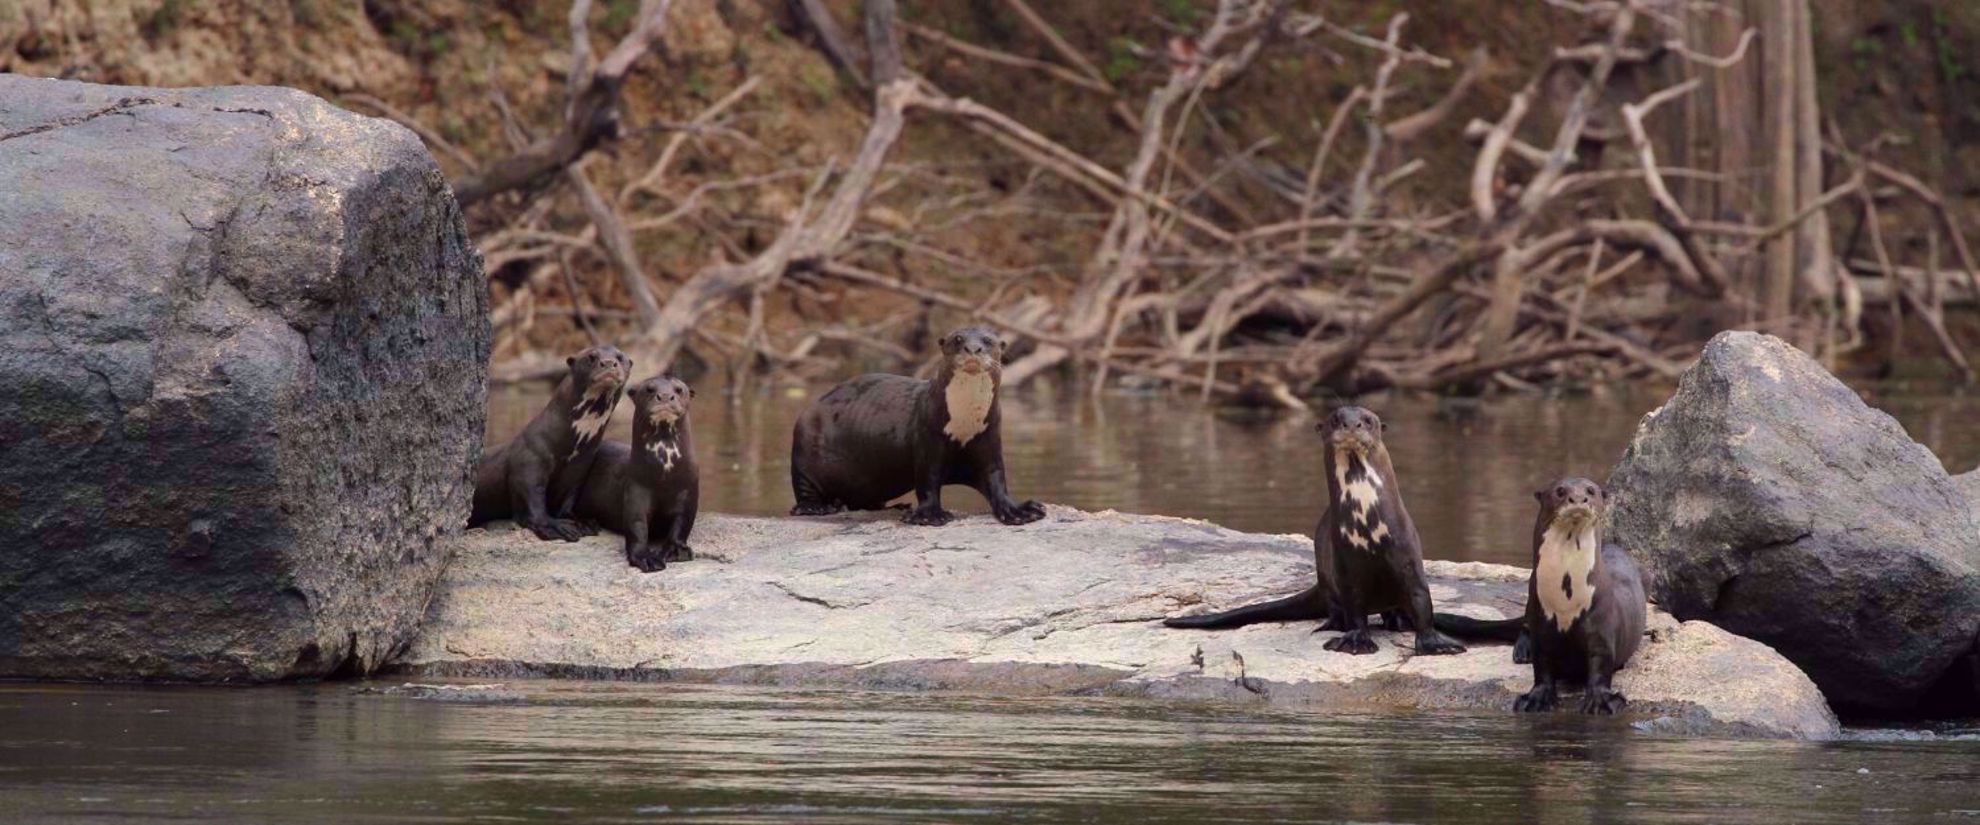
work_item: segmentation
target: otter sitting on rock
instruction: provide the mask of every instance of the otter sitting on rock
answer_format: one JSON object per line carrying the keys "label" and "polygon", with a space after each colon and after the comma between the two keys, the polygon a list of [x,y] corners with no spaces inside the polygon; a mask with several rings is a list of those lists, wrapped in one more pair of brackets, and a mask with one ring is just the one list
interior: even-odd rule
{"label": "otter sitting on rock", "polygon": [[626,562],[644,572],[662,571],[669,562],[690,561],[695,556],[687,543],[698,512],[698,474],[689,427],[689,402],[694,393],[685,383],[669,374],[643,380],[628,391],[634,406],[633,443],[608,442],[600,448],[578,499],[577,514],[624,536]]}
{"label": "otter sitting on rock", "polygon": [[1534,494],[1541,506],[1534,530],[1535,566],[1530,578],[1525,623],[1532,644],[1533,688],[1514,703],[1517,711],[1546,711],[1555,709],[1562,686],[1580,686],[1585,690],[1579,709],[1586,714],[1616,714],[1626,703],[1625,697],[1611,688],[1614,674],[1626,665],[1643,638],[1647,619],[1647,603],[1642,579],[1635,563],[1621,547],[1603,541],[1602,523],[1606,501],[1603,488],[1588,479],[1566,478]]}
{"label": "otter sitting on rock", "polygon": [[512,441],[485,455],[477,467],[470,527],[498,519],[513,518],[543,540],[575,541],[594,531],[571,518],[576,498],[630,373],[632,361],[614,346],[595,346],[567,359],[568,374],[560,381],[547,404]]}
{"label": "otter sitting on rock", "polygon": [[1420,538],[1402,500],[1392,463],[1382,439],[1383,423],[1372,411],[1350,405],[1336,410],[1318,426],[1327,444],[1324,462],[1328,498],[1313,536],[1318,583],[1297,595],[1214,614],[1169,618],[1163,623],[1178,628],[1224,629],[1262,622],[1326,618],[1320,630],[1341,630],[1344,634],[1325,643],[1325,649],[1357,655],[1377,652],[1378,647],[1369,635],[1368,614],[1380,613],[1389,629],[1399,629],[1404,618],[1415,632],[1415,651],[1420,654],[1457,654],[1466,648],[1434,628],[1432,603],[1424,574]]}
{"label": "otter sitting on rock", "polygon": [[829,515],[846,509],[873,510],[886,508],[892,499],[913,491],[917,502],[903,520],[910,525],[943,525],[956,517],[941,505],[942,486],[959,483],[974,488],[989,501],[994,516],[1005,525],[1022,525],[1045,517],[1044,507],[1036,501],[1015,501],[1008,491],[1001,445],[999,392],[1005,343],[990,329],[968,325],[942,338],[940,370],[932,381],[887,374],[869,374],[850,379],[824,394],[801,415],[794,428],[792,454],[793,516]]}

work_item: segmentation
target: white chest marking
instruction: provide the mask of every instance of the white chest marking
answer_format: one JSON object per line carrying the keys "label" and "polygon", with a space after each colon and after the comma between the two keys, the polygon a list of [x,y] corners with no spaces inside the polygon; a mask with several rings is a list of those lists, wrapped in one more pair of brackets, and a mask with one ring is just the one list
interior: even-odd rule
{"label": "white chest marking", "polygon": [[1574,529],[1552,526],[1543,534],[1536,571],[1536,591],[1545,616],[1554,622],[1558,630],[1565,632],[1590,607],[1595,590],[1589,580],[1599,547],[1599,532],[1592,523]]}
{"label": "white chest marking", "polygon": [[670,471],[681,455],[681,451],[678,445],[672,441],[656,440],[649,446],[649,451],[653,457],[663,462],[663,470]]}
{"label": "white chest marking", "polygon": [[946,389],[945,400],[949,416],[944,432],[959,445],[965,445],[987,428],[987,420],[995,395],[995,385],[988,371],[974,374],[958,372],[951,377]]}
{"label": "white chest marking", "polygon": [[570,458],[575,458],[585,445],[596,442],[607,425],[613,411],[611,407],[606,407],[601,411],[593,412],[595,404],[604,394],[599,391],[594,391],[586,394],[576,407],[587,411],[571,423],[571,427],[574,437],[574,443]]}
{"label": "white chest marking", "polygon": [[[1339,528],[1349,545],[1357,549],[1367,550],[1390,535],[1386,524],[1380,520],[1375,509],[1383,484],[1381,478],[1370,465],[1348,450],[1337,450],[1335,456],[1335,481],[1340,490],[1348,514],[1352,514],[1355,524],[1342,523]],[[1362,470],[1360,478],[1349,481],[1349,465],[1351,461],[1358,463]]]}

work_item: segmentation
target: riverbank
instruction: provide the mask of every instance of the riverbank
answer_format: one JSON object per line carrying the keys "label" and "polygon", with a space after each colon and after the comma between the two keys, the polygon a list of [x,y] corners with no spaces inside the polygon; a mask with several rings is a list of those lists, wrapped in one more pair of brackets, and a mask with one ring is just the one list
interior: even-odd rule
{"label": "riverbank", "polygon": [[[905,528],[891,512],[810,520],[707,516],[694,535],[698,559],[646,576],[624,565],[617,536],[598,536],[576,544],[544,543],[507,528],[468,531],[430,607],[422,633],[394,667],[406,675],[487,678],[550,676],[837,688],[964,691],[995,695],[1116,695],[1334,710],[1498,710],[1530,685],[1530,668],[1512,664],[1508,646],[1477,644],[1463,656],[1419,657],[1407,652],[1408,634],[1379,633],[1382,652],[1360,658],[1324,652],[1309,623],[1257,626],[1217,633],[1170,630],[1158,624],[1164,616],[1235,605],[1300,589],[1312,581],[1310,541],[1301,536],[1245,534],[1199,521],[1052,507],[1047,521],[1013,529],[978,516],[943,529]],[[1617,684],[1632,701],[1627,723],[1658,732],[1810,739],[1834,738],[1838,725],[1812,681],[1770,649],[1699,622],[1681,623],[1653,611],[1650,638]],[[1432,594],[1440,610],[1490,618],[1514,615],[1524,602],[1525,571],[1496,564],[1431,562]]]}

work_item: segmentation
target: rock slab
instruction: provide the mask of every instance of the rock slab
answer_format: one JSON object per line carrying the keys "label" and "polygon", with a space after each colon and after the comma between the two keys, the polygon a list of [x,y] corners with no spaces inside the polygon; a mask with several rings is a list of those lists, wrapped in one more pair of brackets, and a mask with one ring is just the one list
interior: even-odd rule
{"label": "rock slab", "polygon": [[1680,619],[1706,621],[1774,647],[1808,673],[1839,709],[1881,714],[1915,713],[1959,658],[1973,650],[1980,627],[1980,535],[1970,502],[1928,449],[1912,441],[1893,418],[1872,408],[1810,358],[1777,337],[1731,331],[1713,338],[1668,403],[1646,416],[1610,480],[1612,535],[1644,562],[1653,600]]}
{"label": "rock slab", "polygon": [[[963,690],[1001,694],[1097,694],[1257,702],[1316,708],[1415,708],[1504,712],[1531,683],[1531,669],[1511,663],[1509,646],[1480,644],[1459,656],[1414,656],[1408,634],[1378,632],[1382,652],[1361,657],[1325,651],[1311,621],[1215,632],[1176,630],[1158,624],[1169,614],[1228,607],[1301,589],[1313,580],[1311,541],[1305,537],[1245,534],[1186,519],[1082,512],[1053,505],[1046,520],[1016,528],[975,516],[943,528],[905,527],[894,514],[787,520],[708,515],[696,530],[697,559],[648,576],[625,565],[617,536],[603,535],[575,544],[546,543],[505,525],[469,531],[401,668],[422,676],[484,679],[541,676],[668,679],[818,687]],[[1838,724],[1812,681],[1769,648],[1700,622],[1681,623],[1653,610],[1652,637],[1619,679],[1635,721],[1656,729],[1816,739],[1834,736]],[[1506,566],[1431,562],[1432,590],[1440,609],[1493,618],[1520,613],[1527,572]]]}
{"label": "rock slab", "polygon": [[446,182],[418,139],[399,125],[346,112],[299,91],[274,88],[149,89],[0,75],[0,649],[0,677],[251,681],[368,671],[404,644],[421,615],[467,507],[485,414],[488,299],[480,264]]}

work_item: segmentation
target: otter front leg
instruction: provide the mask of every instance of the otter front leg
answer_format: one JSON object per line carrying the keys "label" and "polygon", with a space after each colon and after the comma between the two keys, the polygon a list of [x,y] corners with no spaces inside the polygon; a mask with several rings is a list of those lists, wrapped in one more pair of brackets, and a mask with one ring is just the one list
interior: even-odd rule
{"label": "otter front leg", "polygon": [[1585,693],[1578,712],[1591,715],[1613,715],[1621,711],[1627,704],[1626,696],[1612,689],[1612,677],[1615,669],[1606,655],[1589,655],[1588,667],[1589,677]]}
{"label": "otter front leg", "polygon": [[1034,500],[1018,502],[1013,499],[1008,490],[1000,449],[995,454],[977,463],[980,469],[974,486],[990,504],[994,515],[1003,524],[1016,526],[1040,520],[1046,515],[1043,505]]}
{"label": "otter front leg", "polygon": [[1533,663],[1534,677],[1534,685],[1530,690],[1515,700],[1514,707],[1515,712],[1547,712],[1555,709],[1558,704],[1558,692],[1553,672],[1550,651],[1535,650]]}
{"label": "otter front leg", "polygon": [[1422,655],[1450,655],[1464,653],[1467,649],[1463,644],[1436,630],[1433,624],[1433,604],[1425,581],[1412,555],[1399,552],[1399,548],[1391,550],[1392,564],[1396,574],[1409,590],[1408,599],[1403,608],[1404,615],[1415,629],[1415,652]]}
{"label": "otter front leg", "polygon": [[687,542],[695,516],[696,505],[694,491],[688,490],[677,494],[669,511],[660,516],[661,528],[660,532],[664,537],[660,545],[660,553],[664,561],[671,562],[692,561],[696,556]]}
{"label": "otter front leg", "polygon": [[667,565],[663,550],[652,545],[649,540],[651,513],[650,496],[636,485],[628,484],[622,502],[622,511],[625,522],[625,554],[628,564],[646,573],[664,570]]}
{"label": "otter front leg", "polygon": [[573,517],[581,488],[590,468],[589,460],[583,462],[569,461],[557,470],[549,489],[562,493],[552,513],[552,521],[567,522],[574,526],[580,536],[590,536],[598,533],[597,525]]}
{"label": "otter front leg", "polygon": [[1369,633],[1366,608],[1345,590],[1335,602],[1333,620],[1338,623],[1344,634],[1324,643],[1323,649],[1355,655],[1375,654],[1379,648]]}
{"label": "otter front leg", "polygon": [[949,471],[946,461],[936,457],[919,456],[917,463],[916,505],[902,518],[905,524],[925,526],[943,526],[954,520],[954,514],[941,506],[941,492]]}
{"label": "otter front leg", "polygon": [[547,473],[535,466],[536,462],[524,458],[517,461],[510,474],[509,491],[514,517],[542,540],[576,541],[584,535],[576,523],[567,519],[552,519],[547,510],[546,501],[548,484]]}

